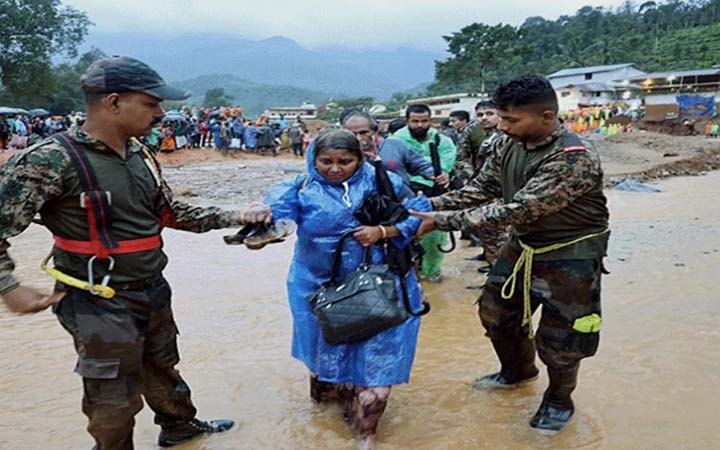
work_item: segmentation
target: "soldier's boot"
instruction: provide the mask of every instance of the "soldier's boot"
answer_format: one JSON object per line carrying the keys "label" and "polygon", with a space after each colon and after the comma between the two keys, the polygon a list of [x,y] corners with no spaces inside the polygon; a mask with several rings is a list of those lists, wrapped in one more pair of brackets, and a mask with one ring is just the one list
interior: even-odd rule
{"label": "soldier's boot", "polygon": [[535,350],[534,341],[524,337],[513,338],[501,337],[492,337],[491,341],[502,367],[499,372],[486,375],[476,379],[472,384],[473,388],[482,390],[499,389],[512,389],[533,381],[538,378],[539,371],[534,363],[535,357]]}
{"label": "soldier's boot", "polygon": [[231,429],[234,425],[234,421],[223,419],[207,421],[203,421],[196,419],[191,420],[179,423],[169,427],[163,427],[160,433],[158,441],[159,446],[164,447],[171,447],[182,443],[201,435],[223,432]]}
{"label": "soldier's boot", "polygon": [[565,427],[571,419],[574,413],[574,406],[571,395],[576,386],[579,363],[569,368],[555,369],[548,367],[549,385],[543,396],[543,400],[538,410],[530,422],[531,427],[543,432],[556,433]]}

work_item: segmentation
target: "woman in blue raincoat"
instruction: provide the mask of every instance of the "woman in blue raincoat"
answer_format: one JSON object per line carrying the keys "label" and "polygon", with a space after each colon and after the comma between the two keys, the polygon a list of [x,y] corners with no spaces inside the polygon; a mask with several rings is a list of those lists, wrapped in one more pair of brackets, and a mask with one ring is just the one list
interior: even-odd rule
{"label": "woman in blue raincoat", "polygon": [[[290,219],[297,223],[297,242],[287,281],[290,308],[293,316],[292,356],[304,363],[310,372],[311,396],[317,402],[334,399],[345,402],[344,416],[359,437],[360,448],[374,448],[374,437],[380,417],[385,409],[391,386],[408,382],[415,354],[420,318],[412,316],[403,323],[359,343],[330,345],[324,341],[318,322],[307,300],[330,276],[334,251],[342,234],[355,229],[354,238],[345,241],[340,276],[359,268],[364,247],[374,245],[386,235],[393,245],[402,248],[411,242],[419,225],[419,220],[412,216],[390,227],[362,226],[353,214],[362,204],[365,198],[376,191],[375,169],[364,162],[359,143],[353,134],[345,130],[330,130],[320,135],[308,149],[308,173],[272,188],[265,201],[265,206],[258,208],[257,221],[272,219]],[[422,292],[412,269],[405,279],[411,306],[416,312],[421,309]],[[421,197],[405,198],[405,208],[426,211],[430,210],[428,199]],[[411,193],[404,186],[400,177],[390,174],[394,189],[400,198]],[[373,246],[373,263],[381,263],[384,257],[381,246]]]}

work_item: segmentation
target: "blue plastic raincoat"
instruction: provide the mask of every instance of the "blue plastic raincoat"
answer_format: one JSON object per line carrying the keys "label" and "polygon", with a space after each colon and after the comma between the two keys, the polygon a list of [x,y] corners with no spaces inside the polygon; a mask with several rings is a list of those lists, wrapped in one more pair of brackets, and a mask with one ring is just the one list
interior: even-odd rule
{"label": "blue plastic raincoat", "polygon": [[[362,204],[366,196],[376,191],[375,170],[370,164],[364,164],[344,183],[333,183],[321,176],[314,168],[314,142],[308,149],[308,175],[302,175],[273,187],[264,202],[272,207],[273,219],[291,219],[297,223],[297,240],[287,282],[290,306],[293,318],[292,356],[301,361],[322,381],[337,383],[347,382],[364,387],[395,385],[408,382],[416,348],[420,319],[413,315],[405,322],[359,343],[331,345],[324,342],[317,320],[306,299],[330,278],[333,252],[341,235],[361,225],[353,214]],[[363,248],[354,238],[345,241],[341,269],[341,276],[358,268],[362,258]],[[401,248],[409,243],[420,225],[420,220],[414,216],[396,225],[403,236],[392,239],[392,243]],[[412,270],[407,276],[407,287],[411,305],[415,311],[419,311],[423,293]],[[405,200],[405,207],[420,211],[430,211],[430,203],[424,196]],[[403,192],[403,182],[397,175],[389,174],[396,192]],[[373,263],[381,263],[384,255],[379,246],[374,246]],[[401,299],[399,280],[396,284]]]}

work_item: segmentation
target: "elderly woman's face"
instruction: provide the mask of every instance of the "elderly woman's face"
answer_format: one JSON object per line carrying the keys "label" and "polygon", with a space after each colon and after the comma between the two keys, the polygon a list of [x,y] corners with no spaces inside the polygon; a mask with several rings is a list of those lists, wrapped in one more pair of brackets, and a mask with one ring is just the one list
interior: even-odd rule
{"label": "elderly woman's face", "polygon": [[360,160],[358,156],[350,150],[330,148],[322,151],[317,156],[315,162],[315,168],[324,178],[331,182],[343,182],[352,176],[355,172],[360,164]]}

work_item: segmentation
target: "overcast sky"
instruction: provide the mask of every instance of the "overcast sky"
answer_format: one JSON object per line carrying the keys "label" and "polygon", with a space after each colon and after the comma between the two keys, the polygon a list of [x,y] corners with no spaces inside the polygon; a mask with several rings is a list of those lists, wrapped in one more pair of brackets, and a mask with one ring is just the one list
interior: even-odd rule
{"label": "overcast sky", "polygon": [[250,39],[261,39],[277,35],[289,37],[309,48],[345,46],[360,48],[384,46],[398,47],[402,45],[443,51],[445,46],[441,36],[449,34],[473,22],[521,24],[526,17],[537,16],[554,19],[563,14],[572,14],[582,6],[617,6],[623,2],[619,0],[454,0],[450,1],[428,0],[264,0],[250,2],[245,0],[63,0],[64,3],[86,12],[95,24],[93,32],[138,31],[170,32],[174,33],[208,31],[234,34]]}

